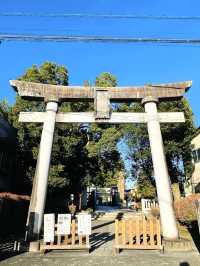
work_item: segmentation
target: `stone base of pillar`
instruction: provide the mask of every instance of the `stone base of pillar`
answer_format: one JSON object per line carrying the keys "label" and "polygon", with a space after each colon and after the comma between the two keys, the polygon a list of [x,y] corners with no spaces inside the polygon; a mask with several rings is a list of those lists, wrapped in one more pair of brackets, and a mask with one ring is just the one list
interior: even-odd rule
{"label": "stone base of pillar", "polygon": [[38,241],[32,241],[31,243],[30,241],[29,248],[29,252],[39,252],[40,250],[40,242]]}
{"label": "stone base of pillar", "polygon": [[34,212],[31,211],[28,216],[27,221],[27,226],[25,236],[25,241],[30,242],[34,242],[38,240],[39,240],[39,238],[38,234],[34,233],[34,223],[36,219],[36,218],[38,215]]}
{"label": "stone base of pillar", "polygon": [[177,240],[178,239],[174,240],[171,240],[163,239],[163,244],[165,252],[166,251],[190,251],[194,250],[196,251],[197,249],[193,241],[191,240],[180,238]]}

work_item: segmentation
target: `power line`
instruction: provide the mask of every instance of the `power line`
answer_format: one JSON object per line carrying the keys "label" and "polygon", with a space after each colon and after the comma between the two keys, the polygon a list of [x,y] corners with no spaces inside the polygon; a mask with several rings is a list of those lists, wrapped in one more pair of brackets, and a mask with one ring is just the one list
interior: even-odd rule
{"label": "power line", "polygon": [[125,37],[95,36],[82,36],[54,35],[28,35],[4,34],[0,34],[0,41],[44,41],[65,42],[100,42],[121,43],[143,43],[164,44],[179,44],[196,45],[200,45],[200,39],[186,39],[180,38],[182,39],[174,38],[143,38],[145,37],[139,38]]}
{"label": "power line", "polygon": [[164,15],[160,16],[146,15],[133,15],[129,14],[125,15],[119,14],[109,14],[81,13],[43,13],[23,12],[11,12],[13,13],[7,12],[0,12],[0,16],[9,17],[49,17],[68,18],[72,17],[87,18],[94,18],[113,19],[129,19],[148,20],[200,20],[200,16],[172,16]]}

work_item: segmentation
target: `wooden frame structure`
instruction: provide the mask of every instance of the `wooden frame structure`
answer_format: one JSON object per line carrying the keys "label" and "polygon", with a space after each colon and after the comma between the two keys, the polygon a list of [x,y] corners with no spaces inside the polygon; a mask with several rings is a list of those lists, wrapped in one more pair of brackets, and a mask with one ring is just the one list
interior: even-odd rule
{"label": "wooden frame structure", "polygon": [[136,216],[136,217],[128,219],[119,220],[115,220],[115,242],[114,246],[116,253],[118,253],[120,249],[138,249],[155,250],[153,249],[163,250],[161,235],[160,220],[154,217]]}
{"label": "wooden frame structure", "polygon": [[71,234],[67,235],[58,235],[57,232],[57,224],[55,224],[55,241],[53,242],[47,242],[49,243],[44,242],[40,244],[40,251],[42,251],[44,252],[48,250],[85,250],[89,252],[90,248],[89,239],[89,235],[78,235],[78,226],[75,220],[72,220],[71,225]]}

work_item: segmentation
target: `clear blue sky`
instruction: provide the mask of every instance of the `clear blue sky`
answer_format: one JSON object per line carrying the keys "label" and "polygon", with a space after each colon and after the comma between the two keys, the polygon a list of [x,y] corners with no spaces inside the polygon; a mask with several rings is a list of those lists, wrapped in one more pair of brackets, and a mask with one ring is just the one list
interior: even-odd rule
{"label": "clear blue sky", "polygon": [[[131,44],[91,43],[82,43],[22,42],[3,42],[0,46],[0,99],[7,97],[9,102],[13,103],[15,94],[12,90],[8,83],[9,79],[14,79],[20,75],[29,67],[33,64],[40,64],[46,60],[53,61],[59,64],[64,64],[68,68],[70,76],[70,84],[74,85],[83,84],[84,80],[94,81],[95,77],[104,71],[108,71],[117,76],[119,85],[141,85],[147,83],[172,82],[186,80],[193,80],[193,85],[190,91],[187,95],[193,110],[195,117],[196,125],[200,125],[199,91],[200,85],[200,46],[157,45]],[[87,18],[66,18],[16,17],[0,17],[0,33],[34,34],[81,35],[91,35],[133,37],[165,37],[188,38],[200,38],[199,27],[200,29],[200,21],[164,21],[144,20],[126,20]],[[25,1],[1,0],[0,13],[4,12],[63,13],[81,13],[149,15],[188,16],[199,16],[200,4],[199,0],[185,0],[169,1],[157,0],[152,1],[146,0],[128,0],[124,1],[120,0],[71,0],[66,1],[34,0]]]}

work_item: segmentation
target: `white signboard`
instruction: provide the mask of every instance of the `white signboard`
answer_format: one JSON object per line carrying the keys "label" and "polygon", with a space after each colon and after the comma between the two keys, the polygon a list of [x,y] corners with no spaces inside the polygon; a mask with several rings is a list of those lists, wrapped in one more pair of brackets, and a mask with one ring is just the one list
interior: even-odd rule
{"label": "white signboard", "polygon": [[89,214],[79,214],[78,217],[78,235],[91,235],[91,215]]}
{"label": "white signboard", "polygon": [[66,235],[70,234],[71,224],[71,214],[58,214],[57,227],[57,234],[60,235]]}
{"label": "white signboard", "polygon": [[44,214],[44,242],[54,242],[54,238],[55,224],[55,215],[53,214]]}

